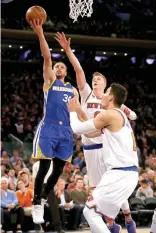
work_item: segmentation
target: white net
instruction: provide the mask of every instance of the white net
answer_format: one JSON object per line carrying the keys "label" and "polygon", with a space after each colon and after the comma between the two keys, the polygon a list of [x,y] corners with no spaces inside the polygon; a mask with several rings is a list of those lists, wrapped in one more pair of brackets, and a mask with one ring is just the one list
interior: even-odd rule
{"label": "white net", "polygon": [[93,12],[92,6],[93,2],[93,0],[69,0],[70,12],[69,17],[70,15],[71,20],[72,18],[74,22],[77,21],[78,16],[85,17],[83,16],[91,17],[91,15]]}

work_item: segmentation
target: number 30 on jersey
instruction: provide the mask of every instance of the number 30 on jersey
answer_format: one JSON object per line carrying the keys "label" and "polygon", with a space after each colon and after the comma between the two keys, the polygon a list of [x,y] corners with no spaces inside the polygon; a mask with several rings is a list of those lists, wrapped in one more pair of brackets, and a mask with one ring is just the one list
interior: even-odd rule
{"label": "number 30 on jersey", "polygon": [[72,97],[67,95],[68,94],[64,94],[64,96],[63,101],[67,103]]}

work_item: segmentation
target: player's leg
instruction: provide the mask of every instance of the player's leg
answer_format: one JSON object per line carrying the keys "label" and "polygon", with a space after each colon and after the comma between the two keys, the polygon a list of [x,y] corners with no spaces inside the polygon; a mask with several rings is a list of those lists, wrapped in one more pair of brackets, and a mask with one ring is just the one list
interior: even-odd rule
{"label": "player's leg", "polygon": [[[87,174],[89,179],[89,183],[91,187],[91,188],[95,188],[99,183],[101,179],[102,176],[106,170],[103,163],[103,154],[101,149],[93,149],[89,150],[90,145],[87,146],[88,150],[85,149],[86,147],[83,148],[84,152],[85,162],[86,162]],[[90,146],[93,147],[93,145]]]}
{"label": "player's leg", "polygon": [[[109,233],[107,232],[115,233],[119,233],[121,230],[121,226],[117,224],[116,224],[114,219],[110,217],[110,218],[104,214],[100,213],[102,212],[97,212],[99,211],[97,207],[96,209],[96,200],[95,202],[93,196],[91,200],[91,197],[89,201],[87,201],[87,202],[83,212],[86,219],[91,228],[91,231],[94,233],[98,232],[101,233]],[[102,216],[104,216],[107,222],[107,226],[103,220]]]}
{"label": "player's leg", "polygon": [[[55,156],[55,158],[53,160],[53,169],[52,173],[49,177],[47,181],[46,185],[42,193],[42,198],[46,200],[50,192],[54,187],[57,182],[60,175],[62,174],[64,166],[67,160],[72,156],[73,152],[73,140],[72,131],[70,127],[63,127],[62,125],[60,132],[60,136],[62,135],[62,139],[61,136],[59,139],[55,140],[50,140],[51,144],[52,147],[54,148],[51,155]],[[48,150],[47,152],[45,147],[45,153],[48,154]]]}
{"label": "player's leg", "polygon": [[[86,163],[88,177],[89,179],[89,184],[94,190],[99,183],[103,175],[106,171],[106,169],[105,165],[103,161],[103,152],[102,148],[92,150],[87,150],[85,149],[86,147],[83,148],[84,150],[84,155]],[[107,227],[114,230],[115,227],[118,233],[119,230],[117,229],[120,229],[120,226],[116,224],[112,218],[105,217],[107,223]],[[89,146],[88,144],[87,148],[89,149],[90,146]],[[93,197],[89,197],[88,200],[92,198]],[[94,146],[92,145],[91,145],[92,148]],[[96,144],[95,146],[97,146]],[[100,217],[101,219],[101,216]]]}
{"label": "player's leg", "polygon": [[151,226],[150,233],[156,233],[156,209],[155,209],[152,220],[152,225]]}
{"label": "player's leg", "polygon": [[[84,154],[85,159],[87,168],[87,172],[89,180],[89,184],[94,190],[99,183],[103,175],[106,171],[106,169],[103,158],[103,152],[102,148],[91,150],[87,150],[85,149],[86,147],[84,147]],[[107,223],[107,227],[114,230],[115,227],[117,231],[118,232],[120,228],[120,226],[116,224],[112,218],[105,217]],[[86,146],[89,149],[90,146]],[[94,146],[92,145],[91,145],[92,148]],[[90,198],[89,196],[89,198],[88,201]],[[97,146],[96,144],[95,146]]]}
{"label": "player's leg", "polygon": [[35,179],[34,188],[34,195],[32,212],[33,222],[37,224],[41,224],[44,223],[44,218],[43,220],[44,212],[44,207],[45,206],[41,205],[41,193],[45,176],[46,176],[48,170],[49,170],[51,162],[51,160],[43,159],[41,159],[40,162],[39,169],[37,175]]}
{"label": "player's leg", "polygon": [[125,223],[128,233],[136,233],[136,224],[132,218],[129,205],[128,200],[126,200],[122,205],[122,207],[121,208],[123,213],[125,217]]}
{"label": "player's leg", "polygon": [[38,132],[39,135],[37,140],[36,141],[36,145],[32,147],[35,152],[33,152],[33,157],[39,159],[40,159],[40,164],[39,169],[37,175],[35,179],[34,190],[34,196],[32,214],[33,219],[34,223],[39,224],[43,223],[44,221],[43,217],[44,215],[44,205],[42,205],[41,200],[41,193],[43,186],[44,179],[50,167],[52,155],[54,150],[53,151],[54,146],[52,141],[47,138],[43,137],[40,136],[40,132]]}
{"label": "player's leg", "polygon": [[[46,144],[48,145],[47,141],[46,139],[42,140],[40,136],[41,134],[41,130],[43,122],[42,120],[41,120],[37,127],[37,129],[34,137],[33,144],[33,150],[32,157],[38,159],[40,159],[40,163],[37,175],[35,180],[34,187],[34,199],[33,201],[34,205],[40,205],[41,203],[41,192],[43,184],[44,179],[46,174],[49,169],[51,160],[47,160],[45,155],[44,155],[42,151],[43,151]],[[49,149],[49,146],[48,147]]]}
{"label": "player's leg", "polygon": [[41,193],[43,186],[44,179],[46,175],[48,170],[49,170],[51,162],[51,160],[43,159],[40,160],[39,169],[36,176],[34,184],[34,197],[33,201],[34,205],[40,205],[41,203]]}
{"label": "player's leg", "polygon": [[110,232],[107,227],[102,218],[102,215],[101,215],[97,213],[96,213],[94,208],[91,208],[91,209],[87,207],[85,207],[83,211],[83,213],[91,229],[92,233],[110,233]]}
{"label": "player's leg", "polygon": [[43,190],[41,197],[46,200],[50,192],[54,187],[57,182],[60,175],[62,174],[64,166],[66,162],[67,161],[62,160],[58,158],[54,158],[53,161],[53,170],[47,181],[47,182]]}
{"label": "player's leg", "polygon": [[[89,208],[93,207],[96,208],[96,211],[101,213],[106,216],[107,216],[107,221],[109,224],[108,229],[112,232],[120,232],[120,226],[115,223],[114,220],[119,212],[120,209],[123,203],[131,194],[134,190],[136,186],[138,180],[138,176],[137,172],[123,171],[114,170],[110,170],[105,173],[102,178],[96,189],[93,192],[93,200],[86,203],[86,204]],[[88,221],[89,220],[91,225],[95,224],[94,228],[98,230],[98,225],[90,219],[90,214],[87,220]],[[100,231],[105,233],[105,228],[104,231]],[[86,213],[86,219],[88,215]],[[129,184],[131,185],[127,185],[127,183]]]}

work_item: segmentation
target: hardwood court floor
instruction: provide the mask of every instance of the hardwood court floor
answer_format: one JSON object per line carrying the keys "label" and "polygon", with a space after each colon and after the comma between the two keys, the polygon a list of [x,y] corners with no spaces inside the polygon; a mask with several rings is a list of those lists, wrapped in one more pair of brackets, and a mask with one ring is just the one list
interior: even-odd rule
{"label": "hardwood court floor", "polygon": [[[137,229],[136,233],[150,233],[150,228],[140,228],[142,229],[138,228]],[[91,231],[89,230],[81,230],[79,231],[74,231],[69,233],[91,233]],[[127,233],[127,230],[123,229],[121,233]]]}

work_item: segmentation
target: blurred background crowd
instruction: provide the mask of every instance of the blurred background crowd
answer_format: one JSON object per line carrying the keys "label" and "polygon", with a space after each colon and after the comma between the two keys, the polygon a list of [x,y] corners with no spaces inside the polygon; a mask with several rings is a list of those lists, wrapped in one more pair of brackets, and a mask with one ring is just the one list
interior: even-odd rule
{"label": "blurred background crowd", "polygon": [[[93,4],[93,13],[91,18],[84,17],[83,19],[79,16],[78,21],[73,24],[72,20],[68,17],[69,13],[69,8],[67,2],[59,0],[55,2],[55,8],[52,2],[48,3],[48,8],[46,2],[40,4],[46,9],[48,15],[48,19],[44,27],[45,31],[49,32],[64,31],[65,33],[86,35],[97,36],[114,37],[121,38],[128,38],[147,39],[152,40],[156,39],[156,27],[155,23],[156,19],[156,4],[155,0],[150,0],[146,1],[140,0],[141,1],[135,0],[124,1],[122,0],[95,0]],[[10,5],[10,14],[5,14],[9,12],[8,11],[7,4],[2,4],[2,18],[1,22],[2,28],[18,29],[25,30],[31,29],[26,22],[23,12],[28,8],[29,1],[23,3],[23,1],[19,0],[14,0]],[[34,1],[36,4],[33,5],[40,5],[39,2],[41,1]],[[17,7],[21,9],[21,11],[16,11]],[[60,6],[61,6],[63,10],[60,10]],[[8,0],[3,0],[4,2]]]}
{"label": "blurred background crowd", "polygon": [[[2,48],[1,52],[2,58],[2,81],[1,128],[1,187],[2,191],[1,196],[1,213],[4,218],[3,229],[8,230],[19,229],[24,231],[33,230],[37,227],[32,223],[31,214],[33,191],[33,183],[32,168],[36,162],[31,158],[33,137],[37,126],[42,117],[43,111],[43,96],[42,87],[43,83],[42,68],[43,58],[38,47],[26,45],[26,48],[21,44],[3,41],[3,33],[2,36]],[[105,75],[108,81],[108,87],[113,81],[118,82],[127,88],[128,92],[127,106],[137,113],[137,121],[130,121],[136,137],[139,163],[139,181],[135,191],[130,198],[129,201],[133,216],[138,226],[145,226],[150,225],[154,208],[156,208],[156,164],[153,162],[156,157],[156,89],[155,85],[156,69],[156,56],[154,51],[144,51],[142,47],[139,51],[125,53],[122,49],[118,48],[118,52],[113,48],[107,49],[104,45],[99,52],[96,44],[94,47],[80,46],[74,51],[81,63],[86,75],[87,81],[91,86],[92,73],[98,71]],[[156,13],[156,5],[155,1],[127,1],[127,3],[117,0],[105,1],[105,4],[102,0],[95,3],[93,17],[88,19],[84,18],[73,24],[70,18],[67,16],[69,12],[68,5],[62,2],[64,9],[63,13],[56,6],[55,10],[52,5],[50,10],[43,5],[48,13],[48,19],[44,27],[45,31],[50,32],[62,31],[74,34],[128,38],[147,39],[151,40],[156,38],[156,25],[154,21]],[[54,195],[58,196],[56,205],[59,210],[59,216],[57,220],[53,218],[53,213],[51,213],[51,207],[50,196],[45,211],[45,224],[41,227],[47,231],[59,223],[63,229],[75,229],[84,228],[88,225],[83,216],[82,212],[85,202],[92,191],[89,184],[86,168],[85,160],[82,148],[81,138],[73,134],[74,146],[74,150],[72,163],[66,163],[64,170],[55,188]],[[2,4],[2,28],[26,30],[30,29],[23,18],[24,12],[30,5],[29,1],[25,2],[19,0],[6,4]],[[75,74],[70,64],[63,51],[54,48],[51,52],[53,62],[62,61],[68,66],[68,75],[66,80],[76,87],[76,81]],[[117,218],[120,223],[124,223],[121,212]],[[13,11],[19,4],[21,11]],[[5,192],[10,196],[9,201],[6,199]],[[61,4],[58,0],[56,4]],[[61,198],[63,193],[64,199]]]}

